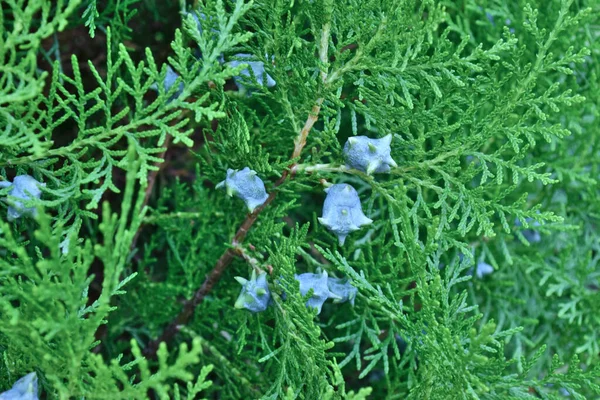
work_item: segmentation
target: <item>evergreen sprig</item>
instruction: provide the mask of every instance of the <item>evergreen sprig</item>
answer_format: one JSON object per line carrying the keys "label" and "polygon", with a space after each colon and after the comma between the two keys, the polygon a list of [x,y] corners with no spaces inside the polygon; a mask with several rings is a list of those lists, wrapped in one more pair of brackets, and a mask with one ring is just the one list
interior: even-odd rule
{"label": "evergreen sprig", "polygon": [[[590,399],[600,397],[599,294],[598,178],[600,170],[600,3],[596,0],[518,0],[509,2],[461,0],[185,1],[6,0],[0,9],[0,390],[8,390],[21,377],[35,371],[43,397],[101,399],[187,398],[346,399]],[[249,307],[243,302],[237,277],[260,277],[261,304]],[[342,301],[322,285],[328,278],[352,291],[352,301]],[[16,184],[24,175],[31,186]]]}

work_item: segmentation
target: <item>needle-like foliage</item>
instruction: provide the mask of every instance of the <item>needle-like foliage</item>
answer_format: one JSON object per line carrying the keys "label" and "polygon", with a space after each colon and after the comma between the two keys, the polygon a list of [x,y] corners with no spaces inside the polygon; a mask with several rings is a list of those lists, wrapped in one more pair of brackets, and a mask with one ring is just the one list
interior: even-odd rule
{"label": "needle-like foliage", "polygon": [[600,212],[600,2],[596,0],[338,0],[202,0],[171,2],[152,0],[4,0],[0,6],[0,394],[34,371],[42,398],[129,399],[263,398],[268,399],[591,399],[600,397]]}

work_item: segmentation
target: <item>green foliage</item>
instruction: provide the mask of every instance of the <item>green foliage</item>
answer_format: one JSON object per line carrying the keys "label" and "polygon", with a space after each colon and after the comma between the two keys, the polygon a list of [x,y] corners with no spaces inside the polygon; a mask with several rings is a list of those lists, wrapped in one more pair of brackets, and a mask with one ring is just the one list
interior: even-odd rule
{"label": "green foliage", "polygon": [[[0,199],[10,191],[5,182],[25,173],[44,183],[41,199],[25,201],[25,207],[37,207],[37,216],[7,221],[8,201],[0,201],[0,392],[30,371],[37,372],[44,395],[52,399],[233,398],[298,399],[523,399],[600,398],[599,170],[600,166],[600,3],[596,0],[494,0],[194,1],[116,0],[6,1],[0,7]],[[323,215],[324,187],[343,182],[355,187],[369,224],[347,236],[344,244],[317,219]],[[306,307],[295,274],[320,272],[348,280],[358,291],[354,304],[325,302],[320,313]],[[370,174],[346,165],[343,147],[350,136],[387,137],[392,137],[390,172]],[[268,192],[251,211],[216,187],[229,170],[254,169]],[[233,307],[241,289],[234,276],[249,276],[266,271],[272,302],[263,313]],[[249,53],[277,83],[271,88],[249,76],[240,92],[234,81],[249,64],[232,67],[228,60],[244,60]],[[176,328],[151,355],[152,344],[174,320]],[[492,265],[495,272],[480,278],[473,272],[480,261]],[[168,64],[180,77],[165,90]],[[179,313],[191,298],[200,299],[187,317]],[[95,48],[104,41],[99,57],[88,59],[86,45]],[[528,230],[540,232],[541,241],[531,241]]]}
{"label": "green foliage", "polygon": [[137,9],[132,7],[139,6],[140,0],[125,0],[113,2],[108,2],[102,11],[102,16],[98,10],[98,0],[89,0],[84,3],[85,8],[81,17],[85,22],[85,26],[89,28],[89,35],[94,38],[96,29],[103,26],[109,25],[118,32],[122,32],[122,39],[130,39],[131,29],[127,25],[137,13]]}
{"label": "green foliage", "polygon": [[[136,171],[141,161],[132,158],[134,146],[132,144],[129,158],[130,168],[120,214],[112,213],[108,204],[103,207],[102,223],[97,226],[103,239],[97,243],[87,240],[71,247],[67,254],[61,253],[59,240],[52,232],[49,219],[44,215],[38,219],[39,226],[30,241],[15,237],[7,223],[0,222],[0,248],[4,259],[0,261],[2,288],[0,302],[3,324],[0,346],[7,371],[24,368],[43,372],[50,394],[61,399],[76,396],[118,399],[145,398],[148,390],[153,389],[160,398],[170,398],[168,381],[175,379],[190,381],[194,376],[186,368],[199,362],[200,344],[197,340],[190,351],[185,343],[181,345],[179,355],[170,366],[166,346],[162,346],[158,353],[159,366],[157,372],[152,372],[137,343],[131,340],[132,360],[122,365],[122,354],[107,363],[102,357],[91,350],[99,344],[95,337],[98,327],[106,323],[106,317],[114,308],[110,303],[115,296],[127,294],[122,288],[137,274],[124,275],[132,239],[143,217],[142,206],[143,190],[137,196],[137,201],[133,204]],[[102,265],[101,293],[93,302],[89,297],[90,287],[95,278],[89,269],[96,258]],[[188,392],[198,392],[206,387],[203,383],[206,373],[199,377],[196,385],[188,387]],[[140,382],[133,382],[127,373],[136,367],[140,370]]]}

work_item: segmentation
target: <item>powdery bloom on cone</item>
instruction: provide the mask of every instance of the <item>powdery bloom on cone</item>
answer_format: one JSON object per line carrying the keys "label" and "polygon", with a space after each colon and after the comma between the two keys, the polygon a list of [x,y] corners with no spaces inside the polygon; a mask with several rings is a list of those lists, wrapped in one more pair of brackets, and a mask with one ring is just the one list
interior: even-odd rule
{"label": "powdery bloom on cone", "polygon": [[[165,92],[168,92],[175,84],[177,80],[180,76],[170,65],[166,65],[166,74],[164,79],[162,83]],[[180,79],[177,89],[174,94],[170,96],[167,102],[170,102],[179,97],[183,92],[184,88],[184,84]],[[150,89],[158,91],[158,86],[156,82],[150,86]]]}
{"label": "powdery bloom on cone", "polygon": [[492,274],[494,272],[494,268],[490,264],[483,262],[479,262],[476,267],[475,273],[477,277],[481,279],[485,276]]}
{"label": "powdery bloom on cone", "polygon": [[335,184],[325,190],[327,194],[323,207],[323,216],[317,220],[338,236],[339,244],[343,245],[348,234],[360,229],[361,227],[372,223],[371,219],[365,216],[362,210],[360,199],[356,190],[348,184]]}
{"label": "powdery bloom on cone", "polygon": [[225,180],[219,183],[216,187],[218,189],[225,188],[228,195],[231,196],[235,195],[246,203],[249,211],[253,212],[255,208],[261,205],[267,200],[268,196],[263,181],[257,176],[257,172],[247,167],[240,171],[229,169],[227,171],[227,176]]}
{"label": "powdery bloom on cone", "polygon": [[[531,228],[520,231],[529,243],[537,243],[541,241],[541,236],[540,232]],[[526,222],[533,227],[540,226],[540,223],[537,221],[535,221],[531,218],[526,218]],[[515,220],[515,226],[520,227],[524,225],[518,217]]]}
{"label": "powdery bloom on cone", "polygon": [[381,139],[374,139],[363,136],[350,137],[346,143],[343,150],[347,166],[353,168],[363,171],[370,175],[374,173],[389,173],[391,167],[398,166],[391,156],[391,147],[392,135],[389,134]]}
{"label": "powdery bloom on cone", "polygon": [[12,388],[7,391],[0,393],[0,400],[38,400],[38,379],[36,373],[32,372],[18,380],[12,387]]}
{"label": "powdery bloom on cone", "polygon": [[[164,80],[163,85],[166,92],[168,92],[175,83],[178,78],[179,78],[179,74],[173,70],[172,66],[167,66],[167,73]],[[180,81],[179,85],[177,90],[173,96],[174,99],[180,96],[184,89],[184,83]]]}
{"label": "powdery bloom on cone", "polygon": [[[234,81],[240,90],[245,90],[245,87],[243,83],[244,77],[250,80],[253,74],[258,84],[262,86],[265,82],[267,87],[272,87],[276,85],[276,81],[266,72],[264,63],[261,61],[252,61],[253,57],[251,54],[246,54],[242,53],[234,55],[238,60],[229,61],[228,65],[234,68],[242,64],[247,64],[248,68],[243,69],[240,73],[240,75],[234,77]],[[249,69],[253,70],[251,74]]]}
{"label": "powdery bloom on cone", "polygon": [[[0,182],[0,188],[11,187],[9,195],[15,198],[24,200],[24,201],[41,198],[42,191],[39,187],[45,187],[46,183],[41,183],[29,175],[21,175],[15,177],[12,183],[8,182]],[[35,207],[25,207],[23,203],[12,199],[12,204],[9,204],[7,216],[8,221],[12,221],[23,216],[29,216],[34,217],[37,215],[37,211]]]}
{"label": "powdery bloom on cone", "polygon": [[312,273],[304,273],[299,275],[295,275],[295,279],[300,283],[300,292],[304,297],[312,289],[313,291],[312,296],[307,300],[306,305],[308,307],[317,309],[317,314],[321,313],[322,304],[329,298],[339,299],[339,297],[329,291],[328,280],[328,276],[326,270],[321,273],[314,274]]}
{"label": "powdery bloom on cone", "polygon": [[257,276],[255,271],[253,270],[250,280],[240,277],[234,277],[242,286],[241,292],[235,304],[235,308],[240,309],[244,308],[254,313],[265,311],[271,299],[271,295],[268,286],[266,273],[261,273]]}
{"label": "powdery bloom on cone", "polygon": [[357,288],[351,285],[348,278],[340,279],[341,278],[330,277],[327,282],[330,293],[334,295],[334,303],[342,303],[348,301],[354,306],[354,301],[358,291]]}

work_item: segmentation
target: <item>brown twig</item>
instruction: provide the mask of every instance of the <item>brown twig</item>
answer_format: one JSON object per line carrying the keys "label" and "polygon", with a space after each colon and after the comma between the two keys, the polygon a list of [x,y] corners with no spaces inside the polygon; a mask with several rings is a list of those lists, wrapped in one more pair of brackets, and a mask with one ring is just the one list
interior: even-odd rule
{"label": "brown twig", "polygon": [[[249,230],[257,219],[258,216],[263,209],[271,203],[276,196],[277,192],[273,191],[262,205],[258,207],[250,214],[246,218],[237,231],[231,243],[232,247],[228,248],[217,261],[215,265],[201,286],[195,293],[193,297],[185,302],[182,310],[174,320],[164,329],[162,334],[156,339],[150,342],[144,350],[144,354],[148,357],[153,357],[158,349],[159,343],[170,341],[190,319],[195,309],[203,300],[217,282],[219,281],[222,274],[228,266],[238,254],[236,246],[243,242]],[[285,172],[275,186],[279,186],[286,179],[287,175]]]}
{"label": "brown twig", "polygon": [[[189,320],[197,307],[220,279],[222,274],[238,253],[236,249],[244,240],[248,232],[257,219],[259,214],[274,200],[279,191],[273,190],[264,203],[249,214],[238,229],[231,242],[231,246],[221,255],[201,286],[195,293],[193,297],[185,302],[181,312],[177,316],[163,331],[159,337],[149,343],[144,350],[145,356],[150,357],[155,356],[160,343],[170,341],[185,325]],[[306,143],[307,137],[317,120],[324,97],[320,97],[316,101],[302,129],[294,141],[294,149],[290,159],[294,160],[299,157]],[[319,58],[323,65],[321,73],[321,79],[324,84],[327,79],[327,58],[330,32],[330,26],[327,22],[323,28],[320,43]],[[295,160],[282,174],[280,178],[274,185],[275,190],[286,181],[288,177],[293,180],[296,165]]]}
{"label": "brown twig", "polygon": [[[259,260],[247,253],[243,246],[240,245],[236,247],[236,251],[237,255],[243,259],[254,269],[256,273],[263,273],[264,271]],[[268,269],[268,266],[264,267]]]}

